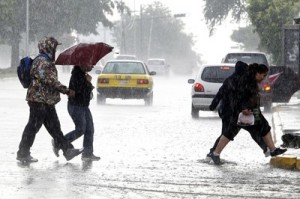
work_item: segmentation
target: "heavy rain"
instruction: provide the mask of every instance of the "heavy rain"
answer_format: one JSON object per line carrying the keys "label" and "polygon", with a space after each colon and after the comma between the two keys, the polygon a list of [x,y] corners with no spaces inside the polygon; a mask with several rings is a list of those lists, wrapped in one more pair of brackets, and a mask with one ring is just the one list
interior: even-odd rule
{"label": "heavy rain", "polygon": [[[242,129],[220,154],[222,165],[206,158],[217,139],[221,134],[222,121],[217,110],[210,111],[208,107],[225,78],[229,76],[229,68],[234,67],[237,60],[250,64],[261,61],[270,69],[260,93],[262,103],[260,109],[271,127],[271,135],[276,147],[287,148],[287,152],[278,157],[299,156],[300,136],[298,144],[283,143],[283,134],[297,137],[300,130],[300,93],[299,39],[300,7],[299,0],[288,1],[229,1],[189,0],[184,2],[167,0],[156,1],[134,0],[114,0],[75,1],[67,0],[39,1],[27,0],[22,1],[0,0],[0,31],[0,131],[2,136],[0,143],[1,171],[0,198],[186,198],[298,198],[300,193],[299,176],[299,160],[293,168],[283,169],[271,164],[277,157],[268,156],[254,141],[248,132]],[[40,42],[45,36],[55,38],[61,45],[57,46],[55,58],[51,63],[56,64],[58,82],[68,87],[74,70],[72,65],[85,65],[80,62],[71,65],[55,61],[67,49],[78,44],[107,44],[109,48],[93,66],[92,70],[84,73],[94,88],[89,96],[89,107],[94,125],[93,154],[102,158],[98,161],[87,161],[83,158],[86,151],[67,161],[64,150],[60,150],[58,158],[53,152],[52,138],[44,124],[36,135],[29,154],[39,161],[35,162],[17,160],[22,134],[32,112],[26,100],[28,90],[21,85],[17,73],[17,67],[23,57],[29,56],[33,59],[39,54]],[[60,100],[55,106],[63,135],[76,129],[69,109],[70,91],[60,91]],[[210,86],[203,83],[205,67],[218,68],[219,78],[206,100],[200,102],[193,99],[200,91],[196,88],[201,84],[206,92]],[[72,142],[76,149],[82,148],[85,142],[84,135]],[[86,54],[76,56],[80,61],[95,52],[90,51]],[[117,88],[106,91],[111,83]],[[137,93],[134,87],[138,88],[146,93]],[[268,93],[264,88],[270,88],[272,92]],[[254,54],[263,59],[254,59]]]}

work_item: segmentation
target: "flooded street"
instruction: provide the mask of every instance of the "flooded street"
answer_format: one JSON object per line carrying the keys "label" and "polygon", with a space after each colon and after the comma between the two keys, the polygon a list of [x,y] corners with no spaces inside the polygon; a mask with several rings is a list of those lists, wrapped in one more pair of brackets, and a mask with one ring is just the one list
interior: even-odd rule
{"label": "flooded street", "polygon": [[[96,91],[90,106],[93,115],[95,128],[94,145],[94,154],[101,156],[101,161],[89,163],[82,162],[79,155],[67,163],[61,152],[59,159],[53,154],[50,136],[44,127],[38,133],[31,151],[33,157],[37,158],[39,162],[24,166],[16,161],[16,154],[23,130],[27,122],[29,111],[25,100],[26,90],[22,88],[17,78],[0,79],[0,115],[1,131],[0,151],[1,165],[0,198],[121,198],[290,198],[298,198],[300,193],[299,180],[299,173],[291,171],[272,168],[269,164],[270,157],[265,158],[261,150],[254,142],[246,131],[241,131],[234,141],[227,146],[221,156],[225,164],[218,166],[203,161],[214,141],[220,135],[221,121],[215,112],[200,112],[200,119],[191,119],[190,110],[191,105],[190,92],[191,85],[187,83],[187,79],[194,76],[172,76],[168,78],[154,76],[154,101],[152,107],[144,106],[144,100],[116,100],[108,99],[106,105],[96,105]],[[72,130],[74,125],[67,111],[67,97],[62,95],[62,101],[56,106],[64,135]],[[60,74],[59,78],[64,84],[68,84],[69,74]],[[74,142],[74,147],[82,148],[82,137]],[[267,112],[266,117],[271,125],[272,114]],[[92,81],[96,82],[96,75]]]}

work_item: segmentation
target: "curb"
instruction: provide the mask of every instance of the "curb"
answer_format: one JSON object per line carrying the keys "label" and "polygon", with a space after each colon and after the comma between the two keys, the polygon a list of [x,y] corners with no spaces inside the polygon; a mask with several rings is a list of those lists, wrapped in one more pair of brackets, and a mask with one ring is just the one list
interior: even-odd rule
{"label": "curb", "polygon": [[300,159],[294,156],[280,156],[278,157],[272,157],[270,161],[270,164],[275,167],[285,169],[291,170],[295,170],[300,171]]}
{"label": "curb", "polygon": [[[294,155],[284,155],[280,156],[272,157],[270,160],[270,164],[274,167],[289,170],[293,170],[300,171],[300,158]],[[281,135],[285,134],[284,133],[283,130],[283,126],[282,121],[280,117],[279,111],[279,107],[277,106],[274,107],[272,107],[273,114],[272,115],[273,138],[275,143],[279,143],[277,142],[281,141]],[[280,137],[278,138],[277,136],[279,135]]]}

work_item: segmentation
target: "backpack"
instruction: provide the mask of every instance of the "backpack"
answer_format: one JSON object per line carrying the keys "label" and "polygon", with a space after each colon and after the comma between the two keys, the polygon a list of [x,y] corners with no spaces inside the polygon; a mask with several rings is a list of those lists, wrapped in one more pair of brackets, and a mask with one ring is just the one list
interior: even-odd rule
{"label": "backpack", "polygon": [[[30,73],[31,67],[34,60],[34,59],[30,58],[32,57],[27,56],[27,57],[22,58],[18,67],[17,68],[17,74],[20,81],[23,87],[24,88],[28,88],[30,84],[32,79]],[[35,59],[40,56],[42,56],[48,59],[50,58],[45,54],[39,54]]]}

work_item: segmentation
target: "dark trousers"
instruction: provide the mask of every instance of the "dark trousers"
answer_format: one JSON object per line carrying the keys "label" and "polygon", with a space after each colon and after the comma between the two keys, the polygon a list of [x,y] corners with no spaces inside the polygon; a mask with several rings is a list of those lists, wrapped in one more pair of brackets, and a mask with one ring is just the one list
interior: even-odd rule
{"label": "dark trousers", "polygon": [[88,106],[76,106],[68,104],[68,111],[75,125],[75,130],[72,131],[65,135],[66,139],[71,142],[72,142],[83,135],[84,135],[83,142],[84,151],[83,154],[84,155],[88,156],[93,154],[93,149],[94,131],[94,127],[92,115]]}
{"label": "dark trousers", "polygon": [[48,132],[52,137],[57,145],[62,149],[64,153],[69,148],[74,148],[67,140],[64,136],[61,130],[60,122],[57,115],[56,110],[54,105],[48,105],[40,103],[32,102],[28,102],[30,109],[30,113],[29,120],[24,130],[17,154],[18,157],[25,157],[30,155],[30,149],[34,143],[35,137],[43,124]]}

